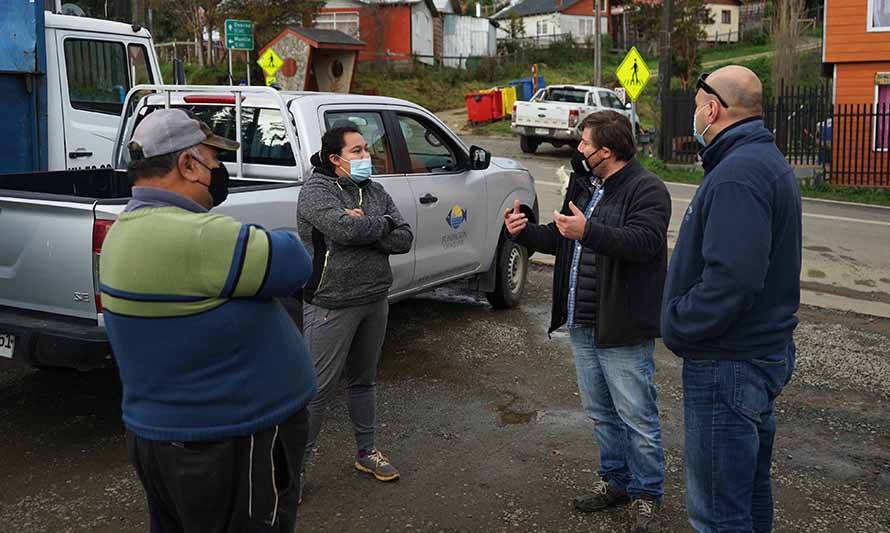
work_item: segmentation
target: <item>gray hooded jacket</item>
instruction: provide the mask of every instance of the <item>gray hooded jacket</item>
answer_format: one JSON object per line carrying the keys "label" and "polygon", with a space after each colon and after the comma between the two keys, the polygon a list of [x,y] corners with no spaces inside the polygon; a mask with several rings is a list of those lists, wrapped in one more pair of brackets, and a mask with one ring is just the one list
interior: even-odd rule
{"label": "gray hooded jacket", "polygon": [[[313,272],[303,291],[303,301],[326,308],[340,308],[370,303],[386,296],[393,282],[393,277],[388,255],[409,253],[413,240],[412,228],[402,217],[391,197],[380,184],[370,180],[358,184],[350,178],[330,176],[316,171],[301,188],[297,211],[297,224],[299,236],[313,260]],[[347,214],[345,210],[359,208],[364,212],[364,216],[356,217]]]}

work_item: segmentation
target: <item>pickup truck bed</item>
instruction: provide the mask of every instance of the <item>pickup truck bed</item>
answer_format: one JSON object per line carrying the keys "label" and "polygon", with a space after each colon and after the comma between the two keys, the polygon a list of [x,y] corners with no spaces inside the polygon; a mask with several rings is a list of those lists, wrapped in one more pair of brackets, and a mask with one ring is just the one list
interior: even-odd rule
{"label": "pickup truck bed", "polygon": [[[109,169],[17,174],[0,174],[0,226],[3,236],[0,252],[0,357],[13,359],[32,366],[66,366],[85,370],[110,365],[111,351],[103,325],[100,301],[97,297],[97,272],[103,237],[116,217],[126,206],[131,190],[126,172]],[[252,211],[266,209],[269,204],[264,198],[273,195],[281,201],[283,188],[296,188],[297,184],[232,179],[229,210],[238,215],[243,205]],[[276,222],[288,226],[284,213]]]}

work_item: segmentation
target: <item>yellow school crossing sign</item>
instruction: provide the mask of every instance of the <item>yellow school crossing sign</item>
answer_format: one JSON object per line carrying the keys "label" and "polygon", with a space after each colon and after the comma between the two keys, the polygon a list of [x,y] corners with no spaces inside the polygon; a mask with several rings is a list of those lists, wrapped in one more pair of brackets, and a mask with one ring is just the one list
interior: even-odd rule
{"label": "yellow school crossing sign", "polygon": [[642,91],[650,78],[650,73],[645,61],[636,48],[632,47],[621,63],[616,72],[617,78],[626,91],[627,95],[632,101],[636,101]]}
{"label": "yellow school crossing sign", "polygon": [[274,76],[284,63],[282,59],[276,54],[272,48],[267,48],[265,52],[261,54],[257,62],[260,67],[261,67],[268,77]]}

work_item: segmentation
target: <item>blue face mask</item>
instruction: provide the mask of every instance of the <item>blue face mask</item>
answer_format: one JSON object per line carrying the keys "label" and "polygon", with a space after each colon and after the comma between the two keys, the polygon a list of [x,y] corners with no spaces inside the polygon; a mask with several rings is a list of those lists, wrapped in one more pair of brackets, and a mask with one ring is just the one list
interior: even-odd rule
{"label": "blue face mask", "polygon": [[704,136],[710,128],[712,124],[708,124],[704,130],[700,134],[698,131],[696,118],[697,112],[700,108],[696,108],[694,112],[693,119],[693,135],[696,141],[703,147],[707,146]]}
{"label": "blue face mask", "polygon": [[350,170],[349,174],[352,179],[357,182],[363,182],[370,178],[373,172],[372,160],[369,157],[368,159],[352,160],[349,161],[350,165]]}

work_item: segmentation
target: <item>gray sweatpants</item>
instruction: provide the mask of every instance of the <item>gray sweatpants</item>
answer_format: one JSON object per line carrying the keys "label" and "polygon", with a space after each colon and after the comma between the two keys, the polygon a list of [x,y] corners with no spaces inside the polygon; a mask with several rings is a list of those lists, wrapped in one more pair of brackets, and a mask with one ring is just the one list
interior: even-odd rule
{"label": "gray sweatpants", "polygon": [[306,451],[307,461],[316,443],[328,405],[335,395],[336,387],[344,371],[346,379],[347,404],[355,435],[357,450],[371,450],[374,446],[376,419],[376,373],[378,360],[385,337],[389,309],[386,297],[370,304],[336,309],[329,309],[304,303],[304,337],[314,361],[318,385],[318,395],[308,404],[309,418],[309,430]]}

